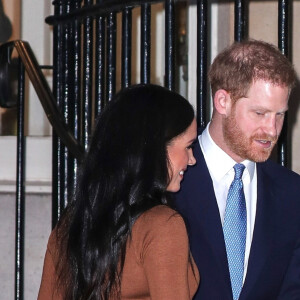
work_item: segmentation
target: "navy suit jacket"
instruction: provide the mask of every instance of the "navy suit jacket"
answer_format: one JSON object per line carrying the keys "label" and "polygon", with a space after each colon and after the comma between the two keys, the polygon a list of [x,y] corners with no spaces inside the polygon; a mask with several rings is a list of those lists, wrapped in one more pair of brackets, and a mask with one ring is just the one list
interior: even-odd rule
{"label": "navy suit jacket", "polygon": [[[246,277],[239,300],[263,300],[284,299],[289,300],[300,299],[300,176],[293,172],[271,161],[257,164],[257,207],[255,223]],[[183,216],[186,222],[189,235],[191,251],[200,273],[200,286],[193,300],[232,300],[231,285],[221,221],[211,178],[198,142],[194,150],[194,155],[197,161],[196,165],[188,169],[181,184],[181,189],[176,195],[175,205],[177,209]]]}

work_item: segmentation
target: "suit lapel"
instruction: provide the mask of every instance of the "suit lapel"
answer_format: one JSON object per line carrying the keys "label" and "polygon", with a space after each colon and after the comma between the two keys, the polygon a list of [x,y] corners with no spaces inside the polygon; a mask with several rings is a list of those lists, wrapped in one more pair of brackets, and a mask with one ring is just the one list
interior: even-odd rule
{"label": "suit lapel", "polygon": [[249,292],[253,289],[256,282],[260,276],[259,276],[266,261],[270,254],[272,242],[275,234],[274,230],[275,215],[273,201],[275,201],[274,186],[272,189],[272,184],[268,176],[263,171],[262,164],[257,163],[257,205],[255,223],[248,265],[247,273],[240,299],[246,299]]}
{"label": "suit lapel", "polygon": [[[228,292],[224,294],[224,299],[231,299],[231,289],[228,265],[223,234],[222,226],[220,218],[219,211],[215,195],[211,178],[202,152],[198,143],[194,150],[194,154],[197,161],[197,168],[191,168],[188,172],[192,179],[198,178],[197,183],[189,187],[195,194],[192,201],[197,207],[192,211],[195,215],[190,218],[196,222],[190,226],[193,232],[193,228],[197,228],[196,232],[199,234],[200,229],[203,240],[202,243],[204,242],[214,256],[215,269],[215,275],[223,286],[223,290]],[[194,244],[192,244],[191,246],[193,251]],[[199,199],[194,199],[196,195]],[[200,244],[199,248],[204,246]]]}

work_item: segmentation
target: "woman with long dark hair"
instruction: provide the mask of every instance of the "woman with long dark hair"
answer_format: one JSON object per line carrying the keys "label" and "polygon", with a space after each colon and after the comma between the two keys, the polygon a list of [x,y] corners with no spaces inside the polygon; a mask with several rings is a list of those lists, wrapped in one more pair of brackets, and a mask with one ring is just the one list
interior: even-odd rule
{"label": "woman with long dark hair", "polygon": [[97,300],[120,299],[177,299],[183,300],[192,298],[197,289],[199,281],[198,271],[190,254],[187,233],[183,219],[178,213],[169,207],[171,193],[179,190],[181,181],[188,165],[196,164],[192,151],[192,145],[196,137],[196,123],[192,106],[183,97],[160,86],[143,84],[130,87],[121,91],[110,101],[98,119],[86,158],[79,172],[75,196],[71,200],[59,222],[49,238],[38,300],[55,299],[93,299]]}

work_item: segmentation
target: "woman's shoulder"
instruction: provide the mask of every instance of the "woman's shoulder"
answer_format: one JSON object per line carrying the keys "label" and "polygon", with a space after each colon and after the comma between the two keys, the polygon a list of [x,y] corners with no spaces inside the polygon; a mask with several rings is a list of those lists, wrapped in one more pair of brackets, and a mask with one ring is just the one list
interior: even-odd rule
{"label": "woman's shoulder", "polygon": [[158,224],[162,222],[164,223],[167,222],[174,222],[179,221],[179,222],[183,221],[181,216],[178,212],[166,205],[157,205],[146,211],[142,214],[141,215],[138,219],[139,222],[149,222],[153,224],[153,222],[157,223]]}
{"label": "woman's shoulder", "polygon": [[184,221],[179,213],[167,206],[163,205],[158,205],[144,212],[137,220],[133,226],[132,229],[131,235],[128,241],[128,249],[132,250],[135,255],[136,259],[139,263],[143,263],[145,258],[153,252],[166,253],[170,254],[173,251],[182,253],[182,255],[188,253],[189,246],[188,245],[188,237]]}
{"label": "woman's shoulder", "polygon": [[179,213],[171,208],[165,205],[158,205],[146,211],[142,214],[140,216],[135,223],[132,230],[136,234],[143,234],[143,235],[151,233],[151,232],[155,234],[160,233],[159,235],[176,233],[177,235],[181,233],[186,234],[186,229],[184,221]]}
{"label": "woman's shoulder", "polygon": [[55,227],[50,234],[49,238],[48,239],[47,247],[47,251],[50,252],[51,255],[53,255],[56,251],[58,247],[58,243],[57,230]]}
{"label": "woman's shoulder", "polygon": [[61,249],[61,244],[64,240],[61,235],[60,230],[59,232],[57,225],[52,231],[49,237],[47,246],[47,250],[51,255],[56,257],[59,256],[59,252]]}

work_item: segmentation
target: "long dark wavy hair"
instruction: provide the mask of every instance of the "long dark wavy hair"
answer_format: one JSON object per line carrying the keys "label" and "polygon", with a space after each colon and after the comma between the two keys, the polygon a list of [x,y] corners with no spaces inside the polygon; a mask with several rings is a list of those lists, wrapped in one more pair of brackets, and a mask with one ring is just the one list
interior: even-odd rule
{"label": "long dark wavy hair", "polygon": [[58,290],[63,293],[63,299],[95,299],[108,300],[112,295],[120,296],[120,283],[126,248],[126,241],[130,235],[133,224],[140,215],[147,210],[159,204],[168,204],[169,196],[167,189],[169,181],[168,168],[169,164],[166,147],[171,140],[185,132],[194,119],[194,110],[187,100],[178,94],[160,86],[139,84],[125,89],[116,94],[98,118],[88,151],[79,172],[75,193],[56,228],[57,238],[59,249],[57,266],[58,280]]}

